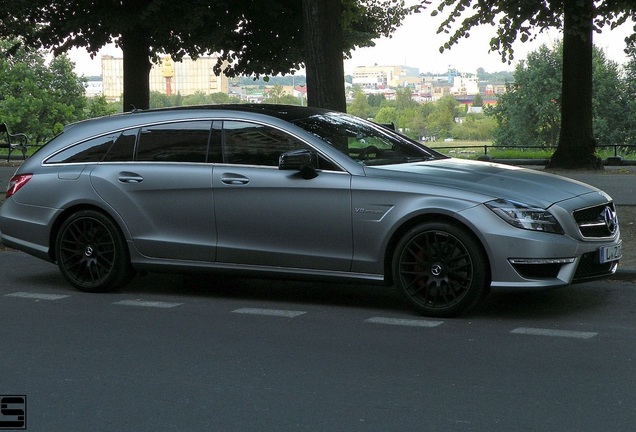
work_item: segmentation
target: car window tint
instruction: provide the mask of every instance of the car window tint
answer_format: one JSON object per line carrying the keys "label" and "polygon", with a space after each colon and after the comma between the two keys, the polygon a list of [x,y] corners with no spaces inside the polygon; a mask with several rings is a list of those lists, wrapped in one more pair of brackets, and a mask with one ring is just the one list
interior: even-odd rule
{"label": "car window tint", "polygon": [[187,122],[174,123],[145,127],[141,131],[137,152],[137,161],[184,162],[206,162],[206,157],[211,125],[211,121],[193,121]]}
{"label": "car window tint", "polygon": [[138,133],[138,129],[123,131],[114,142],[110,149],[102,161],[105,162],[120,162],[131,161],[133,158],[136,139]]}
{"label": "car window tint", "polygon": [[223,126],[223,159],[225,163],[264,166],[278,166],[280,154],[293,150],[306,149],[311,151],[314,156],[314,164],[316,168],[334,170],[341,170],[336,166],[323,158],[317,157],[315,152],[310,146],[290,135],[278,129],[263,125],[246,122],[234,121],[224,121]]}
{"label": "car window tint", "polygon": [[73,146],[62,151],[48,159],[46,163],[79,163],[100,162],[104,157],[118,135],[112,135],[103,136],[86,141]]}

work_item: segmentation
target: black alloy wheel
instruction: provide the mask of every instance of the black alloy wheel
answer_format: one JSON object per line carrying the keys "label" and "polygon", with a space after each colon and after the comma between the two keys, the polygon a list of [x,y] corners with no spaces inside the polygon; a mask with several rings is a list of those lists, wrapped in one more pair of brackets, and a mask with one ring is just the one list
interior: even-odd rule
{"label": "black alloy wheel", "polygon": [[80,290],[90,292],[106,292],[111,291],[128,282],[132,275],[132,271],[124,238],[119,229],[111,219],[98,211],[84,210],[75,213],[65,220],[58,232],[55,249],[57,262],[61,272],[69,283]]}
{"label": "black alloy wheel", "polygon": [[478,242],[463,229],[449,223],[427,222],[413,228],[402,237],[397,246],[393,261],[393,277],[396,286],[405,299],[422,314],[435,317],[454,317],[467,312],[479,303],[487,294],[489,285],[488,274],[488,263]]}

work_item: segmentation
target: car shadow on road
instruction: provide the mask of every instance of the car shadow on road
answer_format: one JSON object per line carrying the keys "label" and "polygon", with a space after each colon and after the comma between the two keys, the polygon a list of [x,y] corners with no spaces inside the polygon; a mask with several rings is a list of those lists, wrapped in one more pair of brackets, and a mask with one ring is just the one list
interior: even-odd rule
{"label": "car shadow on road", "polygon": [[[167,296],[182,298],[176,301],[187,301],[188,297],[231,300],[244,302],[275,303],[277,308],[286,303],[293,307],[300,305],[311,305],[337,307],[350,307],[379,310],[412,316],[420,316],[399,297],[394,288],[380,284],[301,281],[290,279],[249,278],[203,272],[191,273],[151,273],[135,277],[128,285],[108,295],[116,296],[127,295],[161,297]],[[608,308],[612,301],[612,292],[607,282],[596,282],[555,289],[534,291],[493,291],[476,309],[459,319],[535,319],[574,316],[584,317],[589,313]],[[21,289],[39,289],[73,295],[80,293],[67,283],[57,269],[53,267],[45,270],[13,275],[8,283]]]}
{"label": "car shadow on road", "polygon": [[526,319],[563,318],[574,316],[584,316],[606,308],[611,302],[612,295],[610,290],[601,288],[593,283],[578,284],[560,288],[522,291],[493,291],[470,315],[474,318]]}
{"label": "car shadow on road", "polygon": [[138,277],[129,285],[124,288],[122,292],[142,294],[146,293],[158,295],[172,295],[230,299],[232,300],[296,304],[303,304],[384,309],[392,311],[409,311],[408,307],[398,296],[394,289],[381,284],[373,285],[358,283],[336,282],[302,281],[290,279],[249,278],[227,275],[204,273],[172,274],[150,274]]}

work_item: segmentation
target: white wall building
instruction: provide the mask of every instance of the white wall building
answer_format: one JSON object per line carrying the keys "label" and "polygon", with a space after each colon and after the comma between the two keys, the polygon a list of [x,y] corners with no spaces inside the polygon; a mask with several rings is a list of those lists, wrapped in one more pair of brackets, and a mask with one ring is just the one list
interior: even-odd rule
{"label": "white wall building", "polygon": [[[166,94],[178,94],[185,96],[198,92],[206,94],[219,93],[217,92],[228,93],[228,78],[224,75],[215,75],[213,68],[217,62],[217,57],[213,56],[201,57],[195,60],[185,56],[181,62],[173,62],[169,56],[164,56],[160,63],[152,66],[149,79],[150,90]],[[105,55],[101,57],[102,71],[103,95],[107,98],[113,100],[119,100],[123,93],[123,58]]]}
{"label": "white wall building", "polygon": [[450,91],[452,95],[474,95],[479,93],[479,81],[476,75],[470,74],[461,74],[463,75],[458,75],[453,78],[453,85]]}
{"label": "white wall building", "polygon": [[352,74],[352,85],[358,85],[364,89],[375,89],[389,87],[395,87],[402,86],[406,83],[410,83],[414,79],[419,79],[419,69],[405,66],[381,66],[376,65],[372,66],[361,66],[355,68]]}

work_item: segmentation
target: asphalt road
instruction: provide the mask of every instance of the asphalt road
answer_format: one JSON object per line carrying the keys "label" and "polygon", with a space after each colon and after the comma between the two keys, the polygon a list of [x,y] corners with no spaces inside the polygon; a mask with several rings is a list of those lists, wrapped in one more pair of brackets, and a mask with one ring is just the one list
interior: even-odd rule
{"label": "asphalt road", "polygon": [[604,281],[545,292],[492,294],[478,310],[461,320],[431,320],[412,314],[388,287],[221,278],[206,275],[152,275],[138,278],[122,292],[99,295],[76,292],[63,281],[55,266],[17,252],[0,252],[2,275],[0,283],[0,395],[26,395],[26,426],[29,431],[382,431],[628,431],[636,424],[636,377],[634,373],[636,334],[636,291],[632,283]]}

